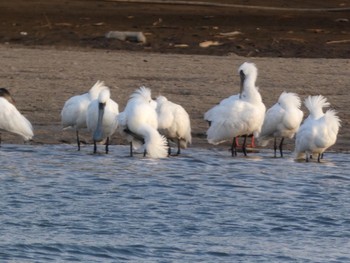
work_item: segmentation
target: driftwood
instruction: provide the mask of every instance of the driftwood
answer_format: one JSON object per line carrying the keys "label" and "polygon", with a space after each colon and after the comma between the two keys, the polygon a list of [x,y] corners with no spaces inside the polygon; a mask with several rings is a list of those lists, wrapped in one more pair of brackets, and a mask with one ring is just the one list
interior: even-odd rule
{"label": "driftwood", "polygon": [[325,43],[327,44],[341,44],[350,43],[350,39],[345,39],[347,40],[339,40],[329,41]]}
{"label": "driftwood", "polygon": [[133,42],[146,43],[146,38],[142,32],[121,31],[120,31],[110,31],[104,36],[107,38],[112,38],[124,41],[129,41]]}

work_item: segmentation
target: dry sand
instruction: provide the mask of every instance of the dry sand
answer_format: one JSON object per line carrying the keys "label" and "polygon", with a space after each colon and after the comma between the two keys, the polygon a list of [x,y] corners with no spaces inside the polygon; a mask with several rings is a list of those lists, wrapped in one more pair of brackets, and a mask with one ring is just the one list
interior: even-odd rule
{"label": "dry sand", "polygon": [[[0,86],[8,88],[15,99],[17,107],[33,124],[35,131],[34,144],[42,144],[75,143],[75,135],[72,130],[62,131],[60,123],[60,112],[65,102],[69,97],[86,92],[98,80],[103,80],[111,89],[112,97],[119,105],[122,112],[130,94],[141,85],[151,88],[153,96],[161,94],[184,107],[190,115],[194,140],[191,147],[213,147],[206,142],[205,135],[207,125],[203,118],[203,113],[225,97],[238,93],[239,81],[237,69],[247,58],[234,55],[224,56],[160,54],[154,53],[77,49],[25,48],[2,45],[0,49]],[[282,91],[297,92],[303,100],[306,96],[321,94],[327,97],[333,108],[337,110],[342,121],[342,127],[336,144],[330,149],[347,152],[349,148],[349,123],[350,115],[348,110],[350,82],[349,74],[350,59],[307,59],[285,58],[252,58],[248,60],[257,64],[259,71],[257,84],[260,88],[264,102],[267,108],[274,104]],[[22,143],[19,137],[3,133],[3,143]],[[112,140],[112,144],[125,144],[116,133]],[[91,142],[90,134],[84,133],[82,137],[87,143]],[[287,141],[289,149],[293,149],[293,141]],[[217,147],[226,147],[224,144]]]}

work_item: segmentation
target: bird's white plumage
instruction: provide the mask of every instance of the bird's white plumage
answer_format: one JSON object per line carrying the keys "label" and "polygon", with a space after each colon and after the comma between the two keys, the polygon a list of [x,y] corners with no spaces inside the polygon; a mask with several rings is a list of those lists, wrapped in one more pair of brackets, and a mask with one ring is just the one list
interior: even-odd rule
{"label": "bird's white plumage", "polygon": [[207,139],[210,144],[218,144],[225,141],[230,140],[234,137],[252,134],[257,137],[260,132],[263,122],[266,109],[258,89],[255,85],[257,74],[257,69],[255,64],[246,62],[239,67],[239,72],[245,75],[241,93],[237,96],[233,96],[215,111],[216,112],[215,116],[211,116],[211,125],[207,131]]}
{"label": "bird's white plumage", "polygon": [[226,109],[230,108],[233,103],[237,100],[239,99],[239,94],[235,94],[237,95],[231,95],[231,96],[220,101],[220,103],[216,105],[207,111],[204,115],[204,120],[208,121],[210,123],[218,117],[216,116],[219,116],[223,114],[226,110]]}
{"label": "bird's white plumage", "polygon": [[[94,141],[101,141],[106,138],[112,136],[116,130],[118,125],[118,121],[117,117],[119,113],[119,106],[115,101],[110,98],[110,90],[107,88],[101,91],[98,98],[90,102],[87,111],[87,118],[86,116],[87,127],[93,136]],[[103,104],[103,114],[102,119],[100,124],[98,120],[99,116],[99,103]],[[95,135],[94,137],[95,132],[100,129],[100,132],[96,139]],[[101,125],[101,127],[97,126]]]}
{"label": "bird's white plumage", "polygon": [[158,131],[162,134],[167,138],[179,142],[181,148],[186,148],[188,144],[190,144],[192,139],[191,134],[191,127],[189,114],[186,111],[181,105],[169,101],[166,97],[162,96],[158,96],[156,101],[157,103],[158,125]]}
{"label": "bird's white plumage", "polygon": [[260,144],[263,146],[266,146],[270,140],[277,137],[288,138],[293,138],[295,134],[299,128],[303,118],[303,113],[300,109],[301,105],[300,99],[298,95],[294,93],[283,92],[280,96],[277,103],[267,110],[261,132],[258,139]]}
{"label": "bird's white plumage", "polygon": [[63,128],[72,128],[78,131],[78,130],[82,129],[87,128],[86,119],[86,114],[88,106],[92,100],[97,99],[101,90],[105,89],[106,87],[103,81],[97,81],[92,88],[88,92],[83,94],[74,96],[68,99],[65,103],[62,109],[61,114],[61,121]]}
{"label": "bird's white plumage", "polygon": [[6,98],[0,97],[0,130],[6,131],[12,133],[19,135],[25,140],[30,140],[34,136],[33,132],[33,128],[31,124],[28,119],[25,118],[17,109],[13,104],[9,102]]}
{"label": "bird's white plumage", "polygon": [[158,130],[158,118],[156,110],[156,104],[151,97],[151,89],[144,87],[140,87],[131,95],[123,112],[119,114],[118,118],[119,122],[119,130],[122,136],[126,137],[128,141],[133,143],[133,146],[142,144],[137,138],[125,132],[126,129],[144,140],[144,147],[148,155],[153,158],[160,158],[167,157],[168,154],[167,149],[167,142],[165,137],[159,134]]}
{"label": "bird's white plumage", "polygon": [[306,153],[306,158],[307,160],[310,154],[321,154],[327,149],[334,144],[335,144],[340,126],[340,120],[335,111],[331,109],[326,111],[326,113],[323,113],[323,108],[330,105],[326,98],[320,94],[316,96],[311,96],[307,97],[304,103],[309,111],[309,115],[302,124],[299,129],[296,135],[295,154],[297,158],[302,158]]}

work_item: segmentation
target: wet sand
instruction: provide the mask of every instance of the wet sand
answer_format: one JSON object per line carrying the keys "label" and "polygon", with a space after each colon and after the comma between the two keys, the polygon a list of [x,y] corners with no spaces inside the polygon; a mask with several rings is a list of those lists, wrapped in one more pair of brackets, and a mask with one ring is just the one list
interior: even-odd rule
{"label": "wet sand", "polygon": [[[349,79],[350,59],[329,59],[271,58],[242,57],[235,55],[222,56],[167,54],[73,48],[57,49],[48,47],[32,48],[17,47],[12,45],[1,45],[0,50],[0,86],[8,88],[15,99],[17,108],[32,122],[35,130],[34,144],[42,144],[75,143],[75,133],[71,130],[63,131],[60,124],[60,112],[65,102],[69,97],[86,92],[98,80],[103,80],[111,89],[112,98],[118,103],[122,112],[130,94],[141,85],[151,88],[153,96],[161,94],[184,107],[190,115],[194,140],[192,147],[213,147],[206,142],[205,135],[207,124],[203,119],[203,114],[222,99],[238,92],[239,86],[238,67],[245,61],[255,62],[259,70],[257,84],[260,88],[264,102],[267,108],[273,105],[282,91],[297,92],[303,100],[308,95],[322,94],[327,97],[332,107],[337,110],[342,121],[342,126],[336,145],[329,150],[349,151],[349,123],[350,115],[348,109],[350,84]],[[3,143],[21,143],[22,139],[4,132],[2,135]],[[112,144],[125,144],[116,133],[112,139]],[[91,144],[90,134],[84,133],[81,139]],[[289,140],[286,147],[293,149],[293,141]],[[217,147],[226,147],[225,144]]]}

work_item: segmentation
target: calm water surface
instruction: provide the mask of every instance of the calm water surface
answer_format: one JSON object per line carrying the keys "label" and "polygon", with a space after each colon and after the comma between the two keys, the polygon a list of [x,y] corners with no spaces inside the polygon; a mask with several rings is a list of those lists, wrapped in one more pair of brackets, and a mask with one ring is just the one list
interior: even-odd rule
{"label": "calm water surface", "polygon": [[85,145],[79,153],[73,145],[3,145],[0,150],[1,165],[0,170],[0,262],[225,262],[350,262],[350,197],[349,154],[326,153],[323,163],[309,162],[295,162],[288,153],[285,158],[271,158],[272,152],[266,151],[232,159],[227,151],[194,148],[186,150],[182,156],[158,160],[148,159],[138,155],[132,158],[128,157],[128,146],[111,146],[109,154],[91,154],[93,148]]}

